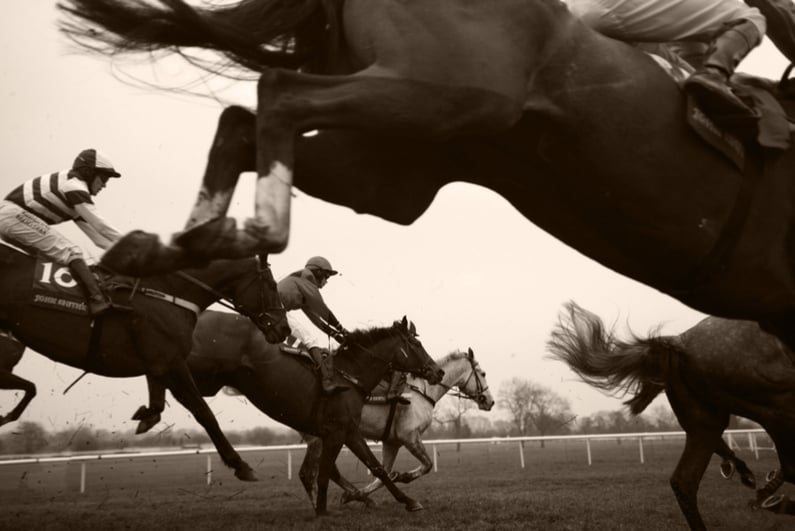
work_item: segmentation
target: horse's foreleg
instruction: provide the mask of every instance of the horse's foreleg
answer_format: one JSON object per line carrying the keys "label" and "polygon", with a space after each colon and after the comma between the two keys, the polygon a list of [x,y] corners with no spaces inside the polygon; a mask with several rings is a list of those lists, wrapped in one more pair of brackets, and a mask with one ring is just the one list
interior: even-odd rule
{"label": "horse's foreleg", "polygon": [[[397,454],[401,446],[401,443],[390,441],[383,441],[382,462],[383,467],[393,480],[396,483],[401,481],[397,478],[400,476],[392,473]],[[368,496],[382,487],[383,485],[380,479],[376,478],[362,489],[361,488],[360,494],[364,496]]]}
{"label": "horse's foreleg", "polygon": [[756,483],[754,474],[743,460],[737,457],[725,441],[721,438],[714,452],[723,459],[721,466],[721,473],[727,480],[732,476],[734,471],[739,472],[742,484],[750,488],[755,488]]}
{"label": "horse's foreleg", "polygon": [[233,106],[224,110],[221,115],[198,197],[183,232],[175,235],[173,242],[199,256],[236,258],[252,255],[251,249],[257,246],[258,240],[246,230],[238,230],[234,219],[225,217],[241,172],[256,170],[256,122],[254,114],[241,107]]}
{"label": "horse's foreleg", "polygon": [[[180,237],[177,242],[191,251],[221,257],[249,255],[261,252],[279,252],[285,248],[289,239],[291,191],[293,180],[295,141],[299,134],[316,129],[347,129],[433,140],[440,140],[474,133],[485,134],[507,130],[522,117],[521,103],[490,91],[433,84],[385,76],[375,68],[352,76],[318,76],[272,68],[261,76],[258,86],[258,104],[256,124],[256,168],[258,175],[255,203],[255,215],[239,230],[234,223],[215,224],[192,240]],[[191,222],[216,215],[225,210],[216,206],[228,204],[227,187],[212,189],[207,184],[210,180],[206,177],[198,207],[191,216]]]}
{"label": "horse's foreleg", "polygon": [[214,444],[222,460],[226,465],[235,470],[235,476],[244,481],[257,481],[251,468],[240,456],[223,433],[211,410],[202,397],[191,376],[186,363],[173,363],[164,378],[164,382],[176,400],[189,410],[204,429]]}
{"label": "horse's foreleg", "polygon": [[419,466],[409,471],[401,473],[395,478],[396,482],[410,483],[412,481],[427,474],[432,470],[433,462],[426,449],[420,437],[419,433],[415,433],[413,439],[404,445],[416,459],[420,462]]}
{"label": "horse's foreleg", "polygon": [[299,471],[299,478],[307,494],[314,509],[316,509],[317,485],[318,470],[321,456],[323,451],[323,444],[321,439],[311,435],[303,434],[307,444],[306,452]]}
{"label": "horse's foreleg", "polygon": [[420,510],[424,508],[420,503],[412,499],[399,489],[390,478],[387,471],[373,454],[360,432],[357,431],[348,435],[345,443],[352,452],[366,465],[373,475],[383,483],[397,501],[404,504],[407,510],[412,511]]}
{"label": "horse's foreleg", "polygon": [[[255,116],[243,107],[232,106],[221,112],[200,191],[183,232],[174,235],[173,245],[164,245],[156,235],[138,231],[126,235],[103,256],[102,263],[117,272],[134,275],[161,273],[204,265],[207,259],[216,255],[215,248],[225,249],[229,258],[250,256],[248,249],[254,246],[255,238],[245,245],[243,253],[236,252],[233,243],[239,239],[246,243],[247,237],[245,232],[235,233],[234,220],[225,217],[238,180],[241,173],[255,170]],[[233,235],[231,244],[228,238]]]}
{"label": "horse's foreleg", "polygon": [[10,372],[0,372],[0,389],[13,390],[22,390],[24,393],[23,397],[17,405],[5,416],[0,416],[0,426],[17,420],[28,405],[35,396],[37,392],[35,384]]}
{"label": "horse's foreleg", "polygon": [[318,468],[317,481],[317,498],[315,507],[316,515],[321,516],[328,514],[327,507],[328,484],[337,458],[343,445],[344,439],[344,432],[340,430],[330,430],[324,433],[322,441],[322,451]]}
{"label": "horse's foreleg", "polygon": [[132,417],[132,420],[139,420],[136,430],[136,434],[144,433],[148,431],[158,423],[161,419],[161,414],[164,410],[165,406],[165,396],[166,388],[159,380],[148,375],[146,376],[149,399],[149,406],[141,405]]}

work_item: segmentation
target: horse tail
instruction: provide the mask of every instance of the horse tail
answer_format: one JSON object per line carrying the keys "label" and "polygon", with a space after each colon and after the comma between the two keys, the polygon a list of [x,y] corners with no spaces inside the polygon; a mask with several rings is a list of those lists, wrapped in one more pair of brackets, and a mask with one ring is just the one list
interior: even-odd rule
{"label": "horse tail", "polygon": [[626,342],[617,340],[611,331],[607,331],[601,319],[594,314],[580,307],[576,303],[570,302],[565,305],[566,311],[554,328],[547,346],[553,358],[563,361],[586,383],[599,389],[623,395],[634,394],[632,398],[625,402],[634,416],[641,413],[665,388],[669,373],[673,375],[682,351],[676,337],[651,336],[645,339],[635,337]]}
{"label": "horse tail", "polygon": [[[186,47],[196,47],[216,50],[227,56],[231,61],[254,71],[262,71],[270,67],[297,68],[306,61],[307,48],[296,42],[296,38],[307,34],[306,25],[322,29],[325,19],[322,7],[330,8],[321,0],[244,0],[232,5],[202,8],[189,5],[183,0],[61,0],[57,6],[66,17],[59,22],[60,30],[79,45],[92,51],[108,54],[127,52],[152,52],[163,48],[180,54]],[[199,66],[218,74],[220,67],[201,61]]]}

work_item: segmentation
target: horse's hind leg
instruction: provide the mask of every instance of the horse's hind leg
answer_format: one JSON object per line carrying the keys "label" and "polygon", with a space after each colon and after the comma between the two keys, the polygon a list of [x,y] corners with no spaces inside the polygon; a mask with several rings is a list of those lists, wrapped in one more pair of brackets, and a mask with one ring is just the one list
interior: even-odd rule
{"label": "horse's hind leg", "polygon": [[24,394],[19,403],[5,416],[0,416],[0,426],[15,421],[19,418],[30,402],[36,395],[37,390],[35,384],[12,373],[14,368],[20,361],[26,347],[12,336],[6,332],[0,331],[0,389],[13,390],[22,390]]}
{"label": "horse's hind leg", "polygon": [[17,405],[5,416],[0,416],[0,426],[17,420],[37,393],[35,384],[16,375],[10,372],[0,372],[0,389],[13,390],[22,390],[24,393],[23,397]]}
{"label": "horse's hind leg", "polygon": [[705,530],[706,528],[698,509],[697,498],[699,484],[708,466],[712,454],[716,448],[717,440],[721,435],[723,429],[710,432],[702,430],[696,433],[688,431],[686,438],[685,448],[670,481],[671,487],[676,497],[678,503],[691,529],[696,530]]}
{"label": "horse's hind leg", "polygon": [[235,470],[235,476],[244,481],[257,481],[253,471],[232,446],[222,431],[210,408],[204,400],[195,384],[185,363],[177,363],[171,365],[168,372],[163,378],[163,383],[169,389],[176,400],[189,410],[204,429],[214,444],[222,460],[226,465]]}

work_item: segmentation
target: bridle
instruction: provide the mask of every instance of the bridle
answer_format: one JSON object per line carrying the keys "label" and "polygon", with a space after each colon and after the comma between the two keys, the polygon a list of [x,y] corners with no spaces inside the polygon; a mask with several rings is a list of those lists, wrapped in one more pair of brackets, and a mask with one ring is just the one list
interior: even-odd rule
{"label": "bridle", "polygon": [[[480,404],[486,403],[487,399],[485,394],[489,389],[487,385],[485,387],[481,380],[479,372],[479,365],[473,356],[467,355],[467,359],[470,363],[471,371],[469,376],[463,384],[459,384],[455,386],[448,386],[442,383],[440,385],[449,391],[456,390],[450,395],[459,398],[465,398],[473,400]],[[469,384],[474,377],[476,391],[474,396],[463,391]]]}

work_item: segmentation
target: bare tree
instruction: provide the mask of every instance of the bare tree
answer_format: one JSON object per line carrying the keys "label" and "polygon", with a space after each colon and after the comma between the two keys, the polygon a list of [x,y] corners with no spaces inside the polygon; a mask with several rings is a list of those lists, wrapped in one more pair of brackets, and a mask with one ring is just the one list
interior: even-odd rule
{"label": "bare tree", "polygon": [[568,431],[568,426],[575,418],[568,401],[550,389],[530,381],[514,378],[507,382],[500,390],[498,394],[498,406],[509,411],[516,432],[520,435],[529,434],[532,430],[541,435]]}

